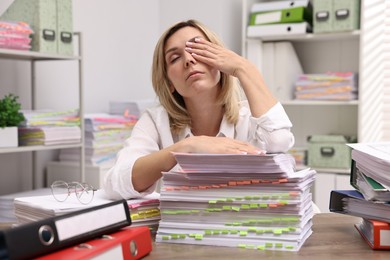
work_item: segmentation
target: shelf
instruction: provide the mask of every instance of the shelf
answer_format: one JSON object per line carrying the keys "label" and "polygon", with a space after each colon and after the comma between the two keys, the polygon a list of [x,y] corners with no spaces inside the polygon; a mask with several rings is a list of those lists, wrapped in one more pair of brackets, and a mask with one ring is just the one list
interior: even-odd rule
{"label": "shelf", "polygon": [[283,106],[284,105],[289,106],[295,106],[293,105],[300,106],[304,105],[311,106],[339,106],[337,105],[344,106],[349,105],[353,106],[357,106],[359,104],[358,100],[348,101],[330,101],[312,100],[293,100],[289,101],[285,101],[281,102]]}
{"label": "shelf", "polygon": [[350,169],[340,168],[322,168],[312,167],[305,165],[297,165],[297,170],[302,170],[308,168],[310,168],[316,170],[317,173],[333,173],[345,175],[349,175],[350,173]]}
{"label": "shelf", "polygon": [[7,153],[26,152],[39,151],[50,150],[61,149],[74,148],[78,148],[82,147],[83,144],[81,143],[76,143],[74,144],[69,144],[51,145],[47,145],[27,146],[23,146],[7,148],[0,148],[0,154]]}
{"label": "shelf", "polygon": [[44,53],[29,51],[20,50],[4,49],[0,48],[0,57],[3,59],[24,60],[79,60],[82,58],[79,56],[71,56],[55,54]]}
{"label": "shelf", "polygon": [[246,37],[249,39],[258,40],[262,40],[263,42],[272,41],[285,41],[287,40],[292,42],[296,42],[319,41],[331,41],[345,39],[354,39],[354,38],[358,39],[360,35],[360,31],[358,30],[354,30],[356,31],[346,32],[338,32],[326,33],[316,34],[312,33],[302,34],[292,34],[272,36],[254,37]]}

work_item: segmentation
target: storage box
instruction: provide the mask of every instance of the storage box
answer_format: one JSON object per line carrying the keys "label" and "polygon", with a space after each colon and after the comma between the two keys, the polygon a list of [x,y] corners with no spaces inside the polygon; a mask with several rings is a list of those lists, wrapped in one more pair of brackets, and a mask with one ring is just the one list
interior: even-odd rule
{"label": "storage box", "polygon": [[16,21],[22,21],[28,23],[34,32],[31,43],[32,49],[30,50],[39,52],[56,54],[73,55],[73,37],[72,4],[72,0],[14,0],[13,2],[0,18],[1,20]]}
{"label": "storage box", "polygon": [[349,31],[358,30],[360,27],[360,0],[313,0],[313,32],[316,33],[332,32],[345,31]]}
{"label": "storage box", "polygon": [[358,30],[360,27],[360,0],[342,0],[344,1],[337,0],[333,0],[333,21],[332,25],[333,31],[347,31]]}
{"label": "storage box", "polygon": [[335,168],[346,169],[350,168],[351,164],[351,151],[350,147],[345,144],[349,143],[356,142],[356,138],[352,137],[348,137],[341,135],[314,135],[309,137],[308,144],[308,166],[312,167],[329,168]]}
{"label": "storage box", "polygon": [[313,0],[313,32],[316,33],[332,32],[333,14],[333,4],[332,6],[333,1],[331,0]]}

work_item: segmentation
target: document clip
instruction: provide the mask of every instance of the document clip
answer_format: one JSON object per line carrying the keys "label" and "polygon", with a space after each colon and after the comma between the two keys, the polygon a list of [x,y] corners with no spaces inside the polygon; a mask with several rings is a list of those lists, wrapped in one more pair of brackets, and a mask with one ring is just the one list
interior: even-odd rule
{"label": "document clip", "polygon": [[39,239],[42,244],[46,246],[48,246],[52,244],[54,240],[54,234],[53,230],[50,226],[46,225],[44,225],[40,227],[38,231]]}
{"label": "document clip", "polygon": [[67,43],[71,43],[72,41],[72,33],[68,32],[61,32],[61,36],[60,37],[62,42]]}
{"label": "document clip", "polygon": [[315,16],[317,21],[327,21],[329,18],[329,12],[327,11],[319,11],[321,12],[317,12]]}
{"label": "document clip", "polygon": [[53,30],[47,29],[43,29],[43,38],[48,41],[54,41],[55,39],[55,31]]}
{"label": "document clip", "polygon": [[347,9],[339,9],[341,10],[336,10],[335,15],[337,20],[343,20],[348,18],[349,14],[349,10]]}

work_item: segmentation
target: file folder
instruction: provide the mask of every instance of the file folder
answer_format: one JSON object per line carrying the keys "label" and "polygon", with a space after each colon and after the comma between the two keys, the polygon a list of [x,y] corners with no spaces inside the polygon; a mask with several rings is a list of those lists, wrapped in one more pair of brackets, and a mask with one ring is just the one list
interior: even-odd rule
{"label": "file folder", "polygon": [[304,0],[286,1],[285,0],[281,1],[263,2],[258,3],[254,3],[251,8],[251,12],[253,13],[258,12],[263,12],[277,10],[290,8],[297,7],[307,7],[311,8],[311,4],[309,0]]}
{"label": "file folder", "polygon": [[31,259],[61,249],[74,245],[101,235],[113,232],[131,224],[129,208],[126,200],[119,200],[67,214],[49,218],[0,231],[0,259]]}
{"label": "file folder", "polygon": [[261,25],[265,24],[286,23],[294,23],[306,21],[311,25],[312,18],[312,14],[311,9],[303,7],[293,7],[295,8],[290,8],[265,12],[261,12],[251,13],[250,18],[250,25]]}
{"label": "file folder", "polygon": [[250,37],[257,37],[278,36],[282,36],[302,34],[306,34],[307,32],[311,32],[311,26],[306,22],[301,22],[299,23],[276,24],[262,25],[252,25],[248,26],[247,31],[247,36]]}
{"label": "file folder", "polygon": [[390,214],[388,214],[390,211],[390,204],[386,203],[376,203],[372,201],[368,201],[364,199],[363,195],[359,192],[355,190],[332,190],[330,196],[330,201],[329,208],[330,212],[332,212],[366,218],[379,221],[390,222]]}
{"label": "file folder", "polygon": [[366,219],[362,219],[361,223],[355,224],[354,225],[357,230],[363,238],[372,249],[386,250],[390,250],[390,223],[377,221]]}
{"label": "file folder", "polygon": [[121,259],[128,260],[132,260],[139,259],[149,254],[152,250],[152,241],[150,232],[148,228],[144,226],[140,227],[132,227],[124,228],[116,232],[105,235],[85,242],[75,246],[69,247],[35,259],[38,260],[69,260],[67,259],[78,260],[95,258],[102,259],[113,259],[117,260]]}

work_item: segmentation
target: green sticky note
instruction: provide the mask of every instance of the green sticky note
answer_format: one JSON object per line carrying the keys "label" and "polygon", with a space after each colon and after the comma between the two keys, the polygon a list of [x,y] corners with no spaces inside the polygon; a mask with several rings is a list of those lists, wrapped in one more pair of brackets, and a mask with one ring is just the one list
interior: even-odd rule
{"label": "green sticky note", "polygon": [[258,250],[265,250],[265,246],[261,245],[260,245],[256,247]]}
{"label": "green sticky note", "polygon": [[268,242],[266,244],[265,242],[265,247],[268,248],[274,247],[273,246],[273,244]]}
{"label": "green sticky note", "polygon": [[240,231],[239,235],[242,236],[247,236],[247,233],[249,232],[245,231]]}
{"label": "green sticky note", "polygon": [[171,238],[168,236],[162,236],[162,240],[169,240]]}
{"label": "green sticky note", "polygon": [[214,233],[210,230],[206,230],[204,231],[205,235],[211,235]]}
{"label": "green sticky note", "polygon": [[283,244],[281,243],[275,243],[275,247],[278,248],[283,248]]}

